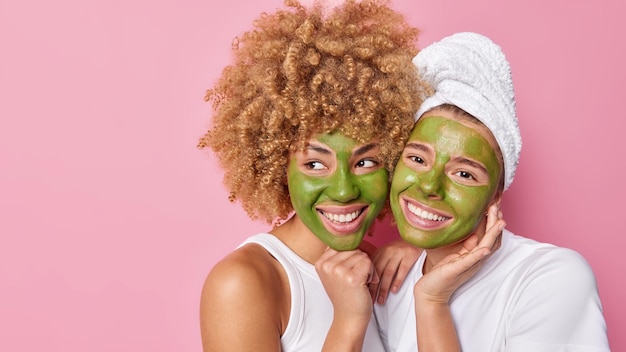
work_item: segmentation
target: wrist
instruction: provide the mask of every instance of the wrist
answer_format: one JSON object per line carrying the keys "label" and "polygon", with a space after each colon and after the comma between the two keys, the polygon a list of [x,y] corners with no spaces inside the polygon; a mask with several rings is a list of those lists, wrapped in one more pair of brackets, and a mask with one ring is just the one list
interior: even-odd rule
{"label": "wrist", "polygon": [[363,324],[362,319],[347,318],[335,316],[330,328],[322,351],[361,351],[369,320]]}
{"label": "wrist", "polygon": [[421,290],[417,285],[414,290],[414,297],[416,308],[419,306],[428,307],[432,309],[441,308],[445,308],[449,307],[450,295],[434,295]]}

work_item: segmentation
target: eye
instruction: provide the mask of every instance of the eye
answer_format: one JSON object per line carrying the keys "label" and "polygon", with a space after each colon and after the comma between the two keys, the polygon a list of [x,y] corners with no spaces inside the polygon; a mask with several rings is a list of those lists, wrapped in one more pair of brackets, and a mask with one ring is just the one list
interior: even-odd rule
{"label": "eye", "polygon": [[314,170],[321,170],[326,168],[324,164],[322,162],[318,161],[311,161],[304,164],[304,165],[307,169]]}
{"label": "eye", "polygon": [[425,162],[421,157],[412,155],[409,155],[407,158],[413,162],[416,163],[420,164],[424,164]]}
{"label": "eye", "polygon": [[476,178],[470,173],[466,171],[459,171],[454,174],[458,176],[460,176],[459,177],[472,180],[476,180]]}
{"label": "eye", "polygon": [[379,165],[379,162],[375,160],[369,159],[364,159],[357,162],[356,165],[357,168],[371,168],[375,167]]}

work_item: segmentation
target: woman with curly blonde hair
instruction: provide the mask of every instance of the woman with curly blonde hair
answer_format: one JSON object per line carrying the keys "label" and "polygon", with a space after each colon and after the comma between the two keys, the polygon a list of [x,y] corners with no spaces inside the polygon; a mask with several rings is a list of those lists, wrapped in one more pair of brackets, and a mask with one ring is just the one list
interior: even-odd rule
{"label": "woman with curly blonde hair", "polygon": [[252,219],[260,219],[273,226],[271,230],[251,237],[213,267],[204,284],[201,301],[201,333],[205,351],[341,351],[381,351],[382,347],[372,316],[372,302],[367,285],[378,280],[369,257],[358,248],[376,218],[386,213],[391,173],[413,125],[413,118],[420,104],[423,88],[411,60],[417,52],[417,30],[408,25],[403,16],[379,0],[347,1],[335,7],[325,7],[319,2],[307,7],[294,0],[286,0],[284,9],[262,14],[254,23],[254,29],[243,34],[234,44],[234,62],[223,70],[222,75],[205,97],[213,103],[212,128],[200,139],[199,148],[211,148],[225,172],[224,183],[230,193],[230,199],[240,203]]}

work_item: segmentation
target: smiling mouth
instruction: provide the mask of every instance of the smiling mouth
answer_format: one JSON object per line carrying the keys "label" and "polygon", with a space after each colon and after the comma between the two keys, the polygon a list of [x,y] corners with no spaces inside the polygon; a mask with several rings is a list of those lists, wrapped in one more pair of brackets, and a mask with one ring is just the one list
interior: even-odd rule
{"label": "smiling mouth", "polygon": [[450,217],[435,214],[419,208],[415,205],[411,203],[407,202],[407,209],[414,215],[424,220],[428,220],[433,221],[442,222],[450,219]]}
{"label": "smiling mouth", "polygon": [[440,229],[448,225],[453,218],[454,217],[426,206],[414,200],[403,198],[403,206],[404,217],[412,227],[427,231],[431,231]]}
{"label": "smiling mouth", "polygon": [[332,222],[339,224],[344,224],[349,223],[353,221],[358,218],[365,208],[363,208],[346,214],[342,214],[332,213],[320,210],[319,210],[322,215],[327,219]]}
{"label": "smiling mouth", "polygon": [[336,236],[345,236],[354,234],[360,229],[365,219],[364,215],[367,211],[368,206],[361,206],[357,207],[353,206],[345,207],[319,207],[317,210],[324,225],[329,232]]}

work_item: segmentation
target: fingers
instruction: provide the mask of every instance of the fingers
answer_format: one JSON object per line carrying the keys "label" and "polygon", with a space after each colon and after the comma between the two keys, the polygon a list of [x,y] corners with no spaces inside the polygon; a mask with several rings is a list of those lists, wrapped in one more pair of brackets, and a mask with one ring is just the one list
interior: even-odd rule
{"label": "fingers", "polygon": [[495,243],[492,247],[492,252],[494,252],[501,247],[502,237],[501,232],[500,230],[500,235],[498,235],[498,236]]}
{"label": "fingers", "polygon": [[501,234],[506,224],[504,220],[502,220],[502,212],[498,209],[497,205],[492,205],[489,209],[487,219],[486,232],[477,247],[486,248],[493,250],[499,248],[501,239]]}
{"label": "fingers", "polygon": [[338,253],[342,253],[335,250],[329,247],[327,247],[315,264],[316,266],[319,264],[327,262],[332,258],[335,257]]}
{"label": "fingers", "polygon": [[491,206],[487,214],[487,219],[483,223],[485,227],[484,235],[479,240],[479,236],[475,233],[468,237],[463,243],[463,247],[458,252],[452,253],[444,258],[438,263],[416,283],[414,290],[415,296],[426,297],[430,300],[434,299],[438,302],[448,302],[455,290],[472,277],[481,267],[494,251],[500,247],[501,243],[501,236],[505,223],[502,219],[502,215],[497,206]]}
{"label": "fingers", "polygon": [[488,229],[492,227],[497,222],[498,218],[499,209],[497,204],[492,204],[489,208],[487,214],[487,223],[486,228]]}
{"label": "fingers", "polygon": [[463,241],[463,251],[460,252],[459,255],[470,251],[476,248],[478,244],[478,237],[479,236],[474,233],[473,233]]}
{"label": "fingers", "polygon": [[352,321],[358,324],[369,321],[372,313],[372,299],[367,285],[368,281],[375,282],[379,281],[371,261],[367,254],[359,250],[339,252],[328,248],[315,263],[315,268],[327,294],[333,306],[334,316],[333,320],[344,321]]}
{"label": "fingers", "polygon": [[[376,302],[377,297],[378,297],[380,285],[380,280],[379,278],[377,282],[372,282],[368,284],[368,289],[370,293],[371,298],[373,302]],[[378,278],[378,276],[376,273],[376,277]]]}
{"label": "fingers", "polygon": [[422,250],[407,243],[402,240],[396,240],[383,245],[376,253],[373,259],[376,270],[380,276],[380,287],[377,288],[378,292],[376,302],[380,304],[384,304],[389,294],[398,292],[400,287],[406,278],[410,270],[421,254]]}
{"label": "fingers", "polygon": [[380,279],[373,265],[371,267],[371,273],[369,277],[368,278],[368,282],[367,286],[371,296],[372,302],[375,302],[377,298],[380,286]]}
{"label": "fingers", "polygon": [[321,276],[329,277],[333,280],[339,280],[351,285],[365,285],[372,281],[379,281],[372,263],[367,254],[359,250],[338,252],[332,249],[327,249],[318,260],[315,264],[316,269]]}
{"label": "fingers", "polygon": [[316,264],[316,268],[321,277],[325,276],[327,280],[331,280],[340,285],[345,289],[352,287],[366,287],[369,293],[372,303],[376,299],[380,285],[380,279],[373,264],[370,259],[369,255],[359,250],[339,252],[332,250],[327,250]]}
{"label": "fingers", "polygon": [[454,286],[454,291],[463,282],[464,282],[476,273],[491,253],[490,249],[479,247],[454,259],[442,267],[443,270],[452,282],[457,282]]}
{"label": "fingers", "polygon": [[379,285],[380,283],[380,278],[373,265],[370,265],[370,274],[368,275],[368,279],[367,284],[370,285]]}
{"label": "fingers", "polygon": [[380,304],[382,304],[385,302],[393,281],[396,274],[396,270],[400,264],[400,259],[397,257],[390,257],[385,263],[385,265],[380,268],[380,264],[377,268],[377,271],[381,274],[376,301]]}
{"label": "fingers", "polygon": [[402,261],[399,266],[391,288],[391,292],[396,293],[397,293],[400,287],[406,278],[414,262],[408,263],[406,261]]}

